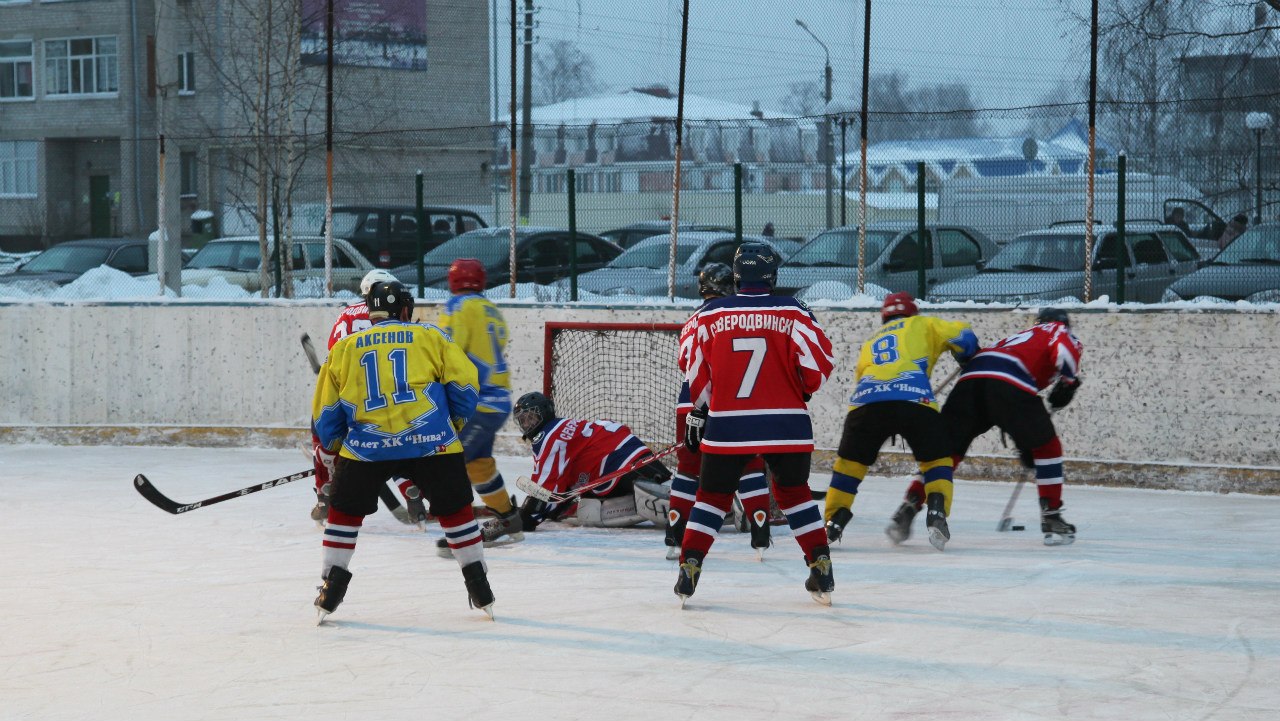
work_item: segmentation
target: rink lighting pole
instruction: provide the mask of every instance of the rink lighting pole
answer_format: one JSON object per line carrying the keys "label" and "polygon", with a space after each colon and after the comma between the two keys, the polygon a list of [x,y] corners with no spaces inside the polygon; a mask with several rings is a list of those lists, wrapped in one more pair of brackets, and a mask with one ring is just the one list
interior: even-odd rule
{"label": "rink lighting pole", "polygon": [[801,20],[796,18],[795,23],[815,40],[822,48],[825,54],[824,71],[824,115],[822,121],[822,140],[825,172],[824,186],[825,192],[825,214],[826,228],[830,229],[833,225],[833,202],[831,177],[833,166],[833,159],[832,136],[830,118],[825,107],[830,105],[832,100],[832,80],[833,76],[829,50],[826,44]]}

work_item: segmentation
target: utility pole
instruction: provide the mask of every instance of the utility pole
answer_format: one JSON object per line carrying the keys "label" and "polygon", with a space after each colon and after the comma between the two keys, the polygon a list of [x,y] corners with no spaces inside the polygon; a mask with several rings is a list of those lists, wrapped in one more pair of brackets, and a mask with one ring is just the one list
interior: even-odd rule
{"label": "utility pole", "polygon": [[532,160],[534,133],[531,120],[533,46],[534,42],[534,10],[533,0],[525,0],[524,39],[523,96],[520,161],[519,196],[519,215],[523,222],[527,222],[531,211],[530,200],[532,181]]}

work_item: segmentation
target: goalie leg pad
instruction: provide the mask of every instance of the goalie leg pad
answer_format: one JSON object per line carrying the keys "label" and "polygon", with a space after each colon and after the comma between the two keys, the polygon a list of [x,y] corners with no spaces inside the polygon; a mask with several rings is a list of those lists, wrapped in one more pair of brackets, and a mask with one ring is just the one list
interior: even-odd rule
{"label": "goalie leg pad", "polygon": [[646,520],[653,522],[657,526],[662,527],[667,524],[667,515],[670,508],[670,487],[648,481],[637,481],[634,485],[634,499],[637,513]]}
{"label": "goalie leg pad", "polygon": [[628,527],[637,525],[648,519],[637,512],[636,496],[632,495],[601,499],[591,498],[579,498],[575,519],[579,525],[594,527]]}

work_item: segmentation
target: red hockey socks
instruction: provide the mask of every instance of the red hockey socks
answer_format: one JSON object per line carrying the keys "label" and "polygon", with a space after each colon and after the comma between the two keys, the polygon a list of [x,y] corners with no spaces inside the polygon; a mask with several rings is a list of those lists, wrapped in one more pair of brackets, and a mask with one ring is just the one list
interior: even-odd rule
{"label": "red hockey socks", "polygon": [[681,563],[683,563],[688,553],[693,552],[705,556],[710,548],[723,523],[725,517],[732,507],[733,493],[714,493],[703,490],[698,490],[696,501],[691,510],[682,543]]}
{"label": "red hockey socks", "polygon": [[774,493],[782,512],[786,515],[794,536],[804,553],[806,560],[812,562],[814,558],[813,549],[828,544],[822,513],[814,500],[807,484],[791,486],[775,484]]}
{"label": "red hockey socks", "polygon": [[1063,469],[1062,448],[1059,438],[1054,437],[1051,441],[1032,450],[1032,454],[1035,465],[1035,473],[1038,492],[1040,498],[1049,500],[1048,507],[1051,511],[1062,506],[1061,498],[1064,479]]}

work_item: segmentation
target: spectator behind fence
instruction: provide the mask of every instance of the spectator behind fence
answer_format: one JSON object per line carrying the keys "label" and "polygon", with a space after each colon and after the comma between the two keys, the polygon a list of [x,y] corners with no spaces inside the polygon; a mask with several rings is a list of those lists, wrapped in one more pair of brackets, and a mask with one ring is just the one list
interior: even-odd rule
{"label": "spectator behind fence", "polygon": [[775,230],[774,226],[772,222],[767,222],[762,230],[761,235],[767,237],[775,237]]}
{"label": "spectator behind fence", "polygon": [[1230,220],[1218,241],[1219,249],[1225,249],[1231,242],[1245,231],[1248,222],[1247,217],[1243,214],[1238,214]]}
{"label": "spectator behind fence", "polygon": [[1177,227],[1189,236],[1194,235],[1185,219],[1185,208],[1178,206],[1173,208],[1165,220],[1165,224]]}

